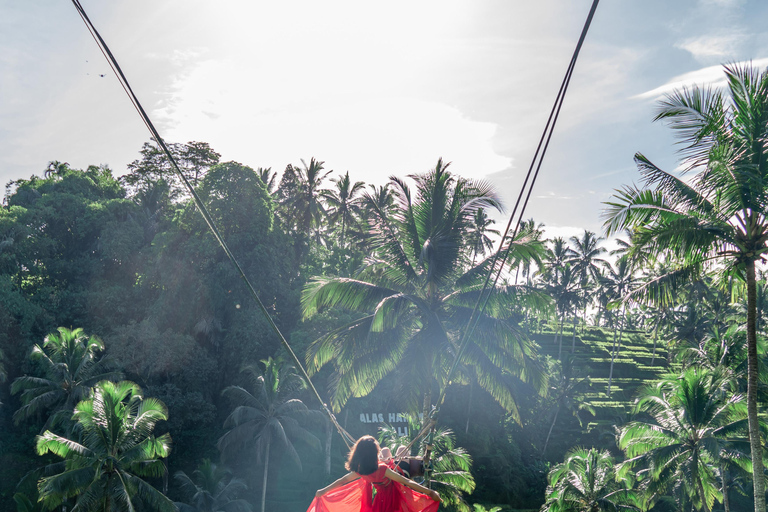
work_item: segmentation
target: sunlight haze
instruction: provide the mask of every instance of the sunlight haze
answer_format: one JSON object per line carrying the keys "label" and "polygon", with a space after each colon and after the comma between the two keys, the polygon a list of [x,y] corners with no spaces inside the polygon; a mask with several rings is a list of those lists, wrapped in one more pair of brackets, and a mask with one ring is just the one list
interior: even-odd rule
{"label": "sunlight haze", "polygon": [[[372,183],[427,170],[441,157],[452,162],[453,171],[471,178],[489,178],[509,205],[516,196],[590,5],[587,1],[504,2],[500,1],[394,2],[378,5],[356,2],[217,2],[169,0],[157,1],[82,2],[117,58],[134,89],[167,141],[206,141],[226,159],[277,170],[314,156],[338,173],[348,170],[354,179]],[[583,49],[528,214],[554,228],[600,229],[601,204],[617,187],[635,180],[634,152],[642,151],[663,167],[674,169],[677,164],[671,137],[665,127],[651,122],[655,100],[679,86],[722,82],[722,63],[752,60],[758,66],[768,65],[768,42],[759,21],[766,8],[760,2],[710,1],[656,2],[601,4]],[[149,136],[70,3],[47,1],[18,3],[1,1],[2,79],[0,177],[5,182],[41,173],[51,160],[65,161],[76,167],[105,163],[121,175]]]}

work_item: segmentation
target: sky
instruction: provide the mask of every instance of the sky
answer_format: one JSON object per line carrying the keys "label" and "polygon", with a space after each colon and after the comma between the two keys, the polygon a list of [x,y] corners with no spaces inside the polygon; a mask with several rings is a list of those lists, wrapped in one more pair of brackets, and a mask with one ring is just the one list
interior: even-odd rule
{"label": "sky", "polygon": [[[227,160],[279,170],[315,156],[337,175],[349,171],[352,179],[381,185],[391,177],[426,172],[442,157],[458,175],[491,181],[509,207],[518,193],[592,0],[466,0],[362,2],[358,0],[216,0],[80,0],[115,56],[165,141],[206,141]],[[722,64],[748,61],[763,68],[768,67],[768,3],[758,0],[604,0],[599,6],[576,67],[552,141],[525,216],[546,224],[548,235],[572,236],[586,229],[601,233],[603,204],[616,189],[638,180],[633,155],[640,151],[665,170],[674,170],[679,162],[670,128],[652,121],[656,102],[666,93],[683,86],[723,83]],[[120,176],[150,136],[70,2],[62,0],[0,0],[0,180],[4,183],[42,173],[53,159],[78,168],[105,163]]]}

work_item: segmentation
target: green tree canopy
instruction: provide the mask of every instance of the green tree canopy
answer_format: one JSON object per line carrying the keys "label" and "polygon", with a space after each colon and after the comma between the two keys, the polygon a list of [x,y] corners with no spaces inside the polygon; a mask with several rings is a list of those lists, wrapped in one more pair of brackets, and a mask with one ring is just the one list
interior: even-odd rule
{"label": "green tree canopy", "polygon": [[[369,220],[373,252],[356,278],[316,278],[305,288],[302,301],[305,316],[310,317],[324,308],[336,307],[350,310],[363,316],[315,341],[307,354],[311,372],[331,362],[335,373],[332,404],[337,411],[352,396],[363,396],[371,392],[380,380],[390,374],[397,374],[399,399],[412,411],[430,407],[432,392],[448,384],[444,379],[457,351],[461,330],[465,328],[480,291],[490,263],[486,260],[472,267],[468,238],[475,213],[479,208],[500,209],[500,204],[490,185],[453,176],[447,169],[448,165],[440,159],[433,171],[411,177],[416,183],[415,192],[401,179],[391,178],[392,188],[396,191],[397,203],[390,214],[374,210]],[[480,385],[509,410],[516,410],[510,382],[516,378],[532,382],[537,389],[543,389],[544,381],[534,345],[516,327],[510,319],[513,309],[527,301],[543,308],[548,303],[544,297],[521,286],[499,286],[494,289],[485,312],[476,328],[463,362],[476,370]],[[512,258],[538,259],[544,250],[539,241],[522,237],[512,241]],[[467,375],[459,375],[457,381],[466,383]]]}
{"label": "green tree canopy", "polygon": [[48,417],[42,431],[69,420],[76,404],[88,396],[93,385],[105,379],[120,379],[121,373],[115,370],[113,363],[100,354],[104,349],[104,344],[97,336],[87,336],[82,328],[71,330],[60,326],[57,333],[52,333],[45,337],[43,344],[34,346],[30,358],[38,362],[43,375],[39,377],[25,375],[14,380],[11,390],[14,394],[21,393],[22,407],[18,409],[14,415],[16,423],[46,413]]}
{"label": "green tree canopy", "polygon": [[755,512],[765,512],[765,482],[757,403],[758,371],[755,263],[768,254],[768,147],[764,142],[768,133],[768,72],[745,66],[730,65],[724,67],[727,83],[725,90],[695,87],[676,91],[661,101],[656,119],[667,121],[683,144],[684,166],[695,174],[686,180],[660,169],[639,152],[635,158],[646,188],[624,187],[608,205],[606,227],[609,234],[627,228],[634,231],[632,254],[650,253],[659,258],[668,258],[673,272],[648,284],[637,293],[639,297],[656,302],[671,302],[681,284],[704,271],[715,271],[741,279],[746,283],[747,304],[748,388],[749,429],[754,475]]}
{"label": "green tree canopy", "polygon": [[631,479],[617,477],[614,470],[614,460],[606,450],[575,448],[566,453],[564,462],[553,467],[548,476],[549,482],[546,493],[546,502],[542,508],[542,512],[603,512],[640,511],[642,502],[638,496],[631,488]]}
{"label": "green tree canopy", "polygon": [[155,399],[142,397],[140,388],[132,382],[124,381],[117,383],[102,381],[94,387],[91,397],[77,404],[73,418],[77,423],[77,437],[69,438],[47,431],[36,439],[37,452],[41,455],[51,453],[64,459],[64,470],[42,478],[38,485],[41,501],[50,509],[59,506],[65,499],[76,498],[75,510],[90,512],[109,510],[135,510],[139,504],[160,512],[176,512],[176,507],[169,499],[142,478],[161,478],[166,470],[162,458],[167,457],[170,451],[171,437],[167,434],[155,438],[152,433],[157,422],[168,418],[164,403]]}

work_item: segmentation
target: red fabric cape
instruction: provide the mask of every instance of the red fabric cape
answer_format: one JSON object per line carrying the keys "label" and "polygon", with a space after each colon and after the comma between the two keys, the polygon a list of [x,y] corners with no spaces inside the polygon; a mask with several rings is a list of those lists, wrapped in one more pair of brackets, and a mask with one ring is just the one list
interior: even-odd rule
{"label": "red fabric cape", "polygon": [[398,508],[391,510],[375,510],[372,504],[372,485],[364,479],[360,478],[327,493],[313,500],[307,512],[438,512],[439,502],[433,500],[429,497],[415,491],[404,485],[391,480],[390,484],[401,498],[398,501]]}

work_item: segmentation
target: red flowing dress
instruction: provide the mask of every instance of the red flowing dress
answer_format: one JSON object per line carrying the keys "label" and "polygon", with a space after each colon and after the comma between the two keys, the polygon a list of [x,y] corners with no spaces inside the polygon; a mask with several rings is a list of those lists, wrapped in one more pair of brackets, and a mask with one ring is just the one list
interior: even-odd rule
{"label": "red flowing dress", "polygon": [[[391,480],[385,476],[388,466],[384,463],[379,463],[379,467],[373,474],[363,475],[358,479],[315,498],[311,504],[307,512],[437,512],[440,503],[404,485]],[[376,492],[374,497],[373,491],[374,487]]]}

